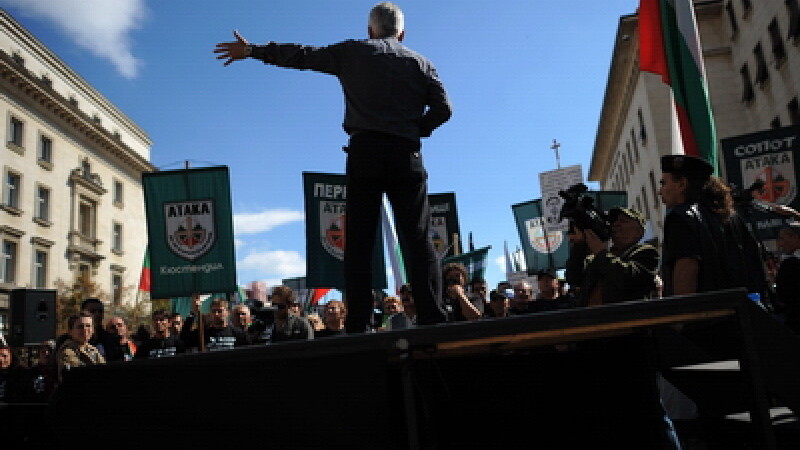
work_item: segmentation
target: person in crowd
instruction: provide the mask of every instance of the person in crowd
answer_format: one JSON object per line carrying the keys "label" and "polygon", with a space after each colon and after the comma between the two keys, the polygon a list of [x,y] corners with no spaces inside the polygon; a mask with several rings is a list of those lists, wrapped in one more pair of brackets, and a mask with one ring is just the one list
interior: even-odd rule
{"label": "person in crowd", "polygon": [[[227,300],[219,299],[213,299],[210,304],[210,313],[202,328],[203,332],[203,347],[209,351],[229,350],[239,346],[249,345],[249,341],[247,335],[243,330],[235,328],[229,324],[229,312]],[[201,301],[200,296],[195,294],[192,299],[192,312],[185,321],[181,336],[181,340],[186,348],[201,348],[199,328],[193,330],[194,318],[200,314]]]}
{"label": "person in crowd", "polygon": [[297,315],[289,314],[290,307],[296,303],[296,295],[292,289],[284,285],[274,287],[270,297],[273,306],[277,308],[274,314],[274,320],[269,342],[274,343],[283,342],[291,340],[309,340],[314,339],[314,331],[307,319]]}
{"label": "person in crowd", "polygon": [[54,390],[58,380],[57,369],[55,358],[55,340],[48,340],[39,344],[37,348],[37,362],[28,371],[29,389],[29,393],[28,397],[30,402],[46,402]]}
{"label": "person in crowd", "polygon": [[611,226],[611,243],[601,240],[593,230],[576,230],[577,239],[582,240],[588,253],[584,255],[581,295],[578,306],[593,306],[624,301],[650,298],[656,287],[656,280],[659,261],[659,252],[652,245],[640,242],[644,234],[646,219],[641,213],[629,208],[614,208],[609,211],[608,216]]}
{"label": "person in crowd", "polygon": [[381,325],[378,329],[378,331],[383,331],[388,329],[388,325],[391,319],[391,317],[403,311],[403,305],[400,298],[393,296],[389,296],[383,299],[383,310],[382,321]]}
{"label": "person in crowd", "polygon": [[537,273],[537,284],[539,292],[536,296],[534,301],[529,304],[529,308],[530,312],[541,312],[569,308],[575,306],[574,302],[571,296],[567,296],[561,295],[561,284],[555,272],[546,270],[542,270]]}
{"label": "person in crowd", "polygon": [[170,315],[171,331],[171,335],[180,336],[183,326],[184,322],[183,318],[180,313],[175,312]]}
{"label": "person in crowd", "polygon": [[775,303],[784,319],[784,323],[796,332],[800,334],[800,222],[790,221],[780,229],[777,244],[785,257],[780,263],[775,277],[776,295]]}
{"label": "person in crowd", "polygon": [[413,293],[410,284],[403,284],[399,290],[399,297],[402,310],[391,317],[387,323],[386,330],[396,330],[412,328],[416,326],[416,308],[414,302]]}
{"label": "person in crowd", "polygon": [[753,253],[751,249],[758,247],[749,242],[752,238],[734,211],[734,204],[730,187],[713,174],[713,166],[701,158],[683,155],[668,155],[661,158],[662,179],[659,194],[667,209],[664,224],[664,235],[661,272],[664,283],[664,295],[669,296],[705,292],[734,287],[745,287],[751,292],[760,292],[765,284],[765,277],[759,255]]}
{"label": "person in crowd", "polygon": [[509,312],[510,306],[510,300],[505,292],[501,293],[496,290],[492,290],[489,294],[489,303],[485,313],[485,318],[494,318],[507,317],[511,314]]}
{"label": "person in crowd", "polygon": [[233,307],[231,315],[231,320],[233,327],[244,331],[248,338],[249,343],[254,343],[258,341],[265,330],[266,325],[260,321],[254,321],[252,316],[250,307],[245,304],[238,304]]}
{"label": "person in crowd", "polygon": [[153,335],[140,345],[135,355],[137,359],[171,357],[186,351],[183,343],[178,336],[172,333],[171,318],[170,314],[162,309],[158,309],[151,314]]}
{"label": "person in crowd", "polygon": [[132,336],[133,341],[137,346],[149,339],[152,335],[152,331],[148,324],[143,323],[138,325],[136,332]]}
{"label": "person in crowd", "polygon": [[445,265],[442,270],[443,280],[443,284],[445,287],[443,304],[445,304],[450,314],[450,321],[472,321],[480,319],[483,315],[485,304],[485,300],[479,296],[473,295],[467,293],[467,273],[464,264],[453,262]]}
{"label": "person in crowd", "polygon": [[315,337],[320,337],[317,333],[325,329],[325,325],[324,321],[317,312],[312,312],[305,316],[309,322],[315,334]]}
{"label": "person in crowd", "polygon": [[482,277],[476,277],[471,280],[469,290],[470,288],[470,294],[476,297],[480,298],[485,306],[488,302],[488,286],[486,282]]}
{"label": "person in crowd", "polygon": [[0,403],[17,403],[25,400],[25,387],[27,378],[24,367],[20,365],[15,356],[11,347],[0,343]]}
{"label": "person in crowd", "polygon": [[347,312],[345,304],[339,300],[331,300],[325,305],[323,320],[324,328],[318,331],[314,329],[314,337],[318,338],[343,335],[345,334],[345,320]]}
{"label": "person in crowd", "polygon": [[104,326],[104,304],[98,298],[87,298],[81,304],[81,312],[89,314],[93,319],[93,335],[89,343],[99,350],[104,357],[106,346],[111,346],[115,344],[118,339],[116,335],[109,332]]}
{"label": "person in crowd", "polygon": [[525,280],[523,280],[514,284],[513,291],[513,297],[510,302],[511,303],[509,311],[509,315],[520,315],[534,312],[532,304],[533,300],[533,289],[531,283]]}
{"label": "person in crowd", "polygon": [[324,47],[271,43],[253,46],[236,32],[236,41],[217,44],[215,52],[227,64],[250,57],[275,66],[318,71],[336,76],[342,86],[345,98],[344,129],[350,138],[346,150],[347,200],[351,206],[346,214],[345,285],[348,306],[347,333],[365,333],[368,329],[373,298],[371,286],[372,256],[380,213],[382,195],[386,194],[396,214],[396,223],[408,250],[407,266],[411,283],[416,286],[416,298],[420,324],[434,324],[446,321],[445,311],[440,303],[440,266],[430,238],[430,210],[427,193],[427,174],[422,160],[420,139],[428,136],[451,117],[451,107],[444,88],[432,63],[425,57],[401,44],[405,35],[403,12],[394,4],[382,1],[371,9],[367,28],[369,39],[346,41]]}
{"label": "person in crowd", "polygon": [[68,320],[69,339],[66,340],[57,351],[56,358],[60,383],[68,369],[72,368],[106,363],[105,359],[96,347],[89,343],[94,331],[94,317],[87,313],[80,313],[82,314],[71,316]]}
{"label": "person in crowd", "polygon": [[107,362],[122,361],[130,361],[136,353],[137,345],[133,340],[126,322],[122,317],[115,316],[108,321],[106,329],[109,333],[109,338],[105,348],[105,358]]}

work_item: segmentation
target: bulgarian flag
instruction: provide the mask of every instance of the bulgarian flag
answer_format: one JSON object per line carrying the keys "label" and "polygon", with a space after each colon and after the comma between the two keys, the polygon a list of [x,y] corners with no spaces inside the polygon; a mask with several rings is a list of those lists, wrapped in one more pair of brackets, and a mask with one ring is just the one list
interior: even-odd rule
{"label": "bulgarian flag", "polygon": [[139,286],[139,291],[151,292],[151,275],[149,253],[149,247],[145,253],[140,277]]}
{"label": "bulgarian flag", "polygon": [[710,104],[702,54],[692,0],[640,0],[639,15],[639,62],[641,70],[661,75],[664,82],[671,86],[683,145],[684,154],[705,158],[717,170],[717,137]]}

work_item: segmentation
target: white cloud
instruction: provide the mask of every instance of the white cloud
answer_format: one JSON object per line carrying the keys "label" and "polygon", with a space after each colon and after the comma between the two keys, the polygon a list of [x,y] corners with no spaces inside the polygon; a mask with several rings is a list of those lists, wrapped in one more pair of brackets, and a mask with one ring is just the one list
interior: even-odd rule
{"label": "white cloud", "polygon": [[141,62],[132,55],[129,32],[138,29],[147,12],[144,0],[2,0],[0,3],[14,6],[29,14],[47,19],[54,23],[76,44],[88,50],[96,56],[110,60],[120,74],[127,78],[135,78]]}
{"label": "white cloud", "polygon": [[505,274],[506,268],[505,261],[505,257],[504,255],[496,258],[494,261],[498,267],[501,271],[501,272]]}
{"label": "white cloud", "polygon": [[246,269],[257,272],[259,279],[285,278],[305,275],[306,267],[306,263],[304,258],[299,252],[284,250],[274,250],[276,251],[254,252],[249,254],[236,264],[238,269]]}
{"label": "white cloud", "polygon": [[268,210],[258,213],[251,213],[235,214],[233,218],[235,234],[239,235],[246,234],[255,234],[269,231],[278,226],[290,223],[304,220],[304,213],[301,211],[283,210]]}

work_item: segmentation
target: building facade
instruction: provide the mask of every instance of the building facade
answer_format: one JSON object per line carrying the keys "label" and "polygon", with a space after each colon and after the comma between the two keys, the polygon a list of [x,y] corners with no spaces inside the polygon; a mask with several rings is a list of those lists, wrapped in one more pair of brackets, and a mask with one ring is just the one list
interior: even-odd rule
{"label": "building facade", "polygon": [[[800,91],[800,11],[797,0],[707,0],[694,2],[712,109],[719,139],[790,125],[800,125],[798,98]],[[663,83],[659,75],[640,72],[638,62],[638,22],[636,14],[621,17],[614,47],[605,95],[589,172],[589,180],[599,182],[603,190],[625,190],[628,194],[629,206],[643,212],[651,223],[655,236],[661,236],[665,211],[657,194],[660,180],[660,156],[681,153],[679,130],[669,87]]]}
{"label": "building facade", "polygon": [[146,133],[4,11],[0,9],[0,120],[5,126],[0,127],[3,145],[0,149],[0,169],[3,181],[0,205],[0,333],[7,334],[9,293],[16,288],[37,288],[54,289],[61,283],[72,284],[78,276],[87,276],[99,289],[96,295],[108,305],[131,303],[135,297],[146,244],[146,228],[141,173],[155,170],[149,161],[151,142]]}

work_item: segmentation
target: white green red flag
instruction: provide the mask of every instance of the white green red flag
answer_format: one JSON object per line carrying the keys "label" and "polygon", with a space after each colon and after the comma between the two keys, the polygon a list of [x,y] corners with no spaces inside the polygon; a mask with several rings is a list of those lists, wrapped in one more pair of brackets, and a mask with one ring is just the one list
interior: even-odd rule
{"label": "white green red flag", "polygon": [[139,286],[138,288],[140,291],[149,292],[151,291],[151,272],[150,267],[149,248],[145,253],[140,277]]}
{"label": "white green red flag", "polygon": [[684,154],[701,157],[711,163],[717,173],[717,137],[708,93],[708,89],[698,31],[692,0],[640,0],[639,15],[639,62],[641,70],[661,75],[664,82],[671,86],[674,100]]}

